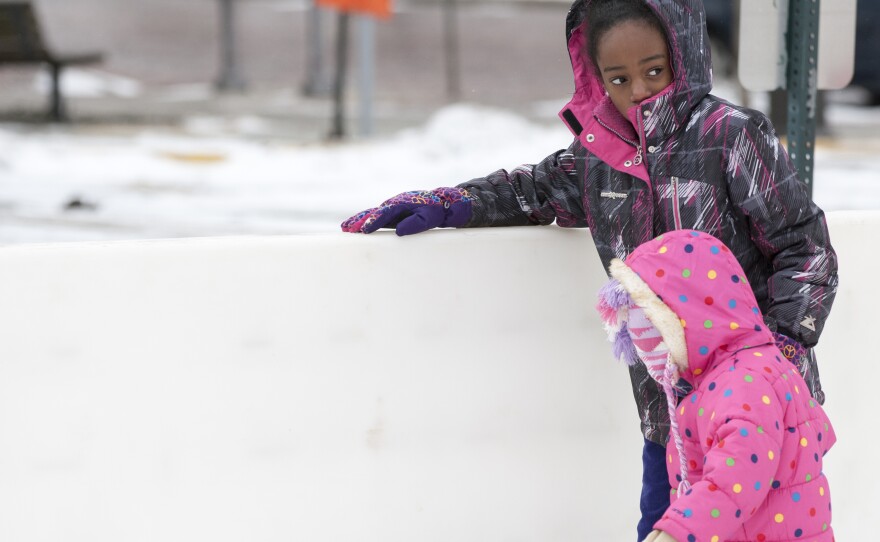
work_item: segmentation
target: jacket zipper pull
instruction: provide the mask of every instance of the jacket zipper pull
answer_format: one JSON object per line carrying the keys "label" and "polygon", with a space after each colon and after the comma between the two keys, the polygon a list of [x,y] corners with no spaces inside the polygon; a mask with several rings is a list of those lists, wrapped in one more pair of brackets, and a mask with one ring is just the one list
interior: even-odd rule
{"label": "jacket zipper pull", "polygon": [[642,163],[643,159],[643,153],[642,146],[638,144],[637,148],[637,152],[635,157],[633,160],[633,164],[635,165],[639,165]]}

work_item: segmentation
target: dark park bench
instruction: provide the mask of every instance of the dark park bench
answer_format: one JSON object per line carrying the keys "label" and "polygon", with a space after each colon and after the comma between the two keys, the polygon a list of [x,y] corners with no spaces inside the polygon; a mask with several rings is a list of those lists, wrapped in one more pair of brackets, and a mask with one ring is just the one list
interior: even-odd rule
{"label": "dark park bench", "polygon": [[51,74],[51,89],[50,118],[55,121],[63,121],[66,117],[61,90],[61,72],[66,66],[96,63],[102,61],[102,54],[95,52],[68,54],[62,54],[49,48],[42,34],[31,2],[27,1],[10,2],[0,0],[0,64],[43,64],[49,67]]}

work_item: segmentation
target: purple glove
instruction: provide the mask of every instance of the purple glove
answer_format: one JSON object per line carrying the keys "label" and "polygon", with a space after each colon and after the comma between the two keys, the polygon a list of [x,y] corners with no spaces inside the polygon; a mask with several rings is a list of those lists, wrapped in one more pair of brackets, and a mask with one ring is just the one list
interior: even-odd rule
{"label": "purple glove", "polygon": [[785,335],[773,331],[773,335],[776,345],[782,353],[785,358],[796,366],[800,368],[802,359],[807,356],[807,352],[805,348],[795,340]]}
{"label": "purple glove", "polygon": [[415,234],[437,227],[462,227],[471,219],[473,197],[467,190],[460,188],[438,188],[430,191],[411,191],[400,194],[384,202],[378,207],[369,209],[350,218],[341,224],[342,231],[353,233],[371,233],[383,227],[396,227],[396,233],[400,236]]}

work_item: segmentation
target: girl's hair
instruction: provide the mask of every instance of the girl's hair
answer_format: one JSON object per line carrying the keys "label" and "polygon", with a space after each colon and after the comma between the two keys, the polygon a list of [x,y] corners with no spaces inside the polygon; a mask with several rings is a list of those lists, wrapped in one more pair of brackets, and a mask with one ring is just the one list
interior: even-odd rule
{"label": "girl's hair", "polygon": [[597,55],[599,41],[609,30],[621,23],[629,21],[635,21],[642,22],[657,30],[668,43],[668,38],[665,27],[653,9],[643,0],[594,0],[589,4],[586,21],[588,41],[585,45],[594,67],[598,70]]}

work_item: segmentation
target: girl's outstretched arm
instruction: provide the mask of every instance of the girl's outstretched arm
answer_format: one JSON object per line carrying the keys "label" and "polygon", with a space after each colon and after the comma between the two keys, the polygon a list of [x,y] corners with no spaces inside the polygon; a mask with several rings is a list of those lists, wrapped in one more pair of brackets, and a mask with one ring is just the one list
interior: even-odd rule
{"label": "girl's outstretched arm", "polygon": [[519,166],[511,171],[499,170],[484,177],[471,180],[458,186],[467,190],[474,198],[473,215],[466,227],[544,225],[555,222],[562,227],[583,227],[587,226],[582,201],[582,188],[580,184],[577,163],[583,161],[583,149],[576,139],[567,149],[555,152],[537,164]]}
{"label": "girl's outstretched arm", "polygon": [[454,188],[444,187],[434,189],[404,192],[387,200],[378,206],[363,211],[345,220],[341,225],[343,231],[353,233],[371,233],[381,228],[395,228],[398,235],[409,235],[437,227],[469,227],[549,224],[556,220],[561,227],[582,227],[586,225],[575,168],[575,151],[579,144],[576,140],[568,149],[556,152],[537,164],[520,166],[510,172],[499,170],[485,177],[471,180]]}

